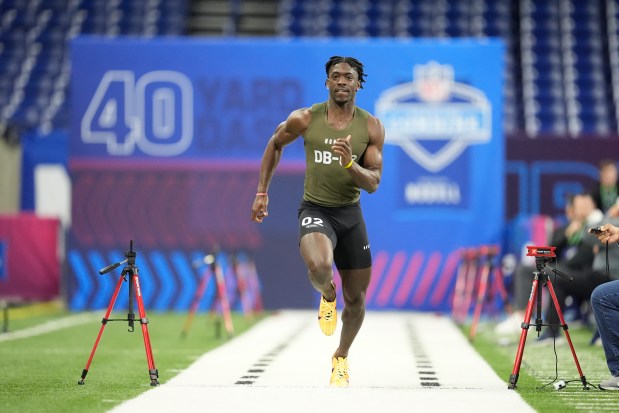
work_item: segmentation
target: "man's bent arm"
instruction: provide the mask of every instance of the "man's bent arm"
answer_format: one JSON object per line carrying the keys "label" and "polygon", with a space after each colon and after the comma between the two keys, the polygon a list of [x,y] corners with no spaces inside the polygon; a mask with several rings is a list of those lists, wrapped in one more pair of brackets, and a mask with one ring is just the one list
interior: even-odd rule
{"label": "man's bent arm", "polygon": [[304,109],[300,109],[291,113],[287,120],[279,124],[269,141],[264,151],[261,163],[258,188],[256,192],[263,193],[268,192],[269,186],[276,168],[281,158],[285,146],[291,143],[301,135],[304,129],[304,125],[306,114]]}
{"label": "man's bent arm", "polygon": [[382,152],[385,134],[383,124],[376,118],[370,118],[368,122],[368,126],[370,141],[363,157],[363,165],[353,163],[348,170],[353,182],[360,188],[369,193],[375,192],[378,188],[382,174]]}

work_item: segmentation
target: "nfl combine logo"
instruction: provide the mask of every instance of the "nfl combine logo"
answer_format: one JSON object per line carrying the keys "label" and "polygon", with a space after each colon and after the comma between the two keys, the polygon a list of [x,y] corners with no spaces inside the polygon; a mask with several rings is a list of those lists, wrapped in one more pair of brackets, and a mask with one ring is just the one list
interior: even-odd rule
{"label": "nfl combine logo", "polygon": [[[491,137],[491,106],[485,94],[480,90],[465,84],[455,82],[454,69],[449,65],[441,65],[433,60],[424,65],[416,65],[413,70],[413,81],[396,86],[384,91],[376,102],[376,114],[383,121],[386,133],[385,144],[399,145],[411,159],[428,171],[434,173],[442,170],[457,158],[469,145],[487,143]],[[430,151],[424,143],[443,143],[438,150]]]}

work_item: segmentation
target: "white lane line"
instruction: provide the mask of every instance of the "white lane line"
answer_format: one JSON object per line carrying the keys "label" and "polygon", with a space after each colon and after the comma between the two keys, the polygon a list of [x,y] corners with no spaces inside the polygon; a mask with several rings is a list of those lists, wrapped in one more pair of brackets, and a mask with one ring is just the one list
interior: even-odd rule
{"label": "white lane line", "polygon": [[0,342],[8,341],[26,338],[48,333],[63,329],[72,327],[90,322],[97,318],[95,313],[87,312],[89,313],[81,313],[49,321],[39,325],[24,329],[0,334]]}

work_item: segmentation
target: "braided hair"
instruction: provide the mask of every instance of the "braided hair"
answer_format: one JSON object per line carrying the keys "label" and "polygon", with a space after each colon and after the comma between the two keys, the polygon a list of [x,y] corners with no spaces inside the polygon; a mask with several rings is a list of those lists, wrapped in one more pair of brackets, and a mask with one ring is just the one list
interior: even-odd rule
{"label": "braided hair", "polygon": [[354,57],[333,56],[326,62],[325,67],[327,77],[329,77],[329,73],[331,68],[335,65],[339,63],[346,63],[350,65],[354,69],[355,69],[358,75],[360,86],[360,88],[363,88],[363,84],[365,81],[364,77],[367,75],[364,72],[364,67],[362,63]]}

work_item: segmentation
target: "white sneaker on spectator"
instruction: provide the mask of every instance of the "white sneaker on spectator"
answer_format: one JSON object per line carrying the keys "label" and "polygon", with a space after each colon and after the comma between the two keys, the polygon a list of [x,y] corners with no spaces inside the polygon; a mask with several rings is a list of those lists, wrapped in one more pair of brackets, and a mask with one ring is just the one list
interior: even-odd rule
{"label": "white sneaker on spectator", "polygon": [[619,377],[612,376],[612,377],[606,380],[601,382],[598,386],[601,390],[619,390]]}
{"label": "white sneaker on spectator", "polygon": [[522,324],[524,320],[524,313],[519,311],[515,311],[503,321],[497,324],[494,330],[496,334],[504,335],[508,335],[520,333],[522,330]]}

